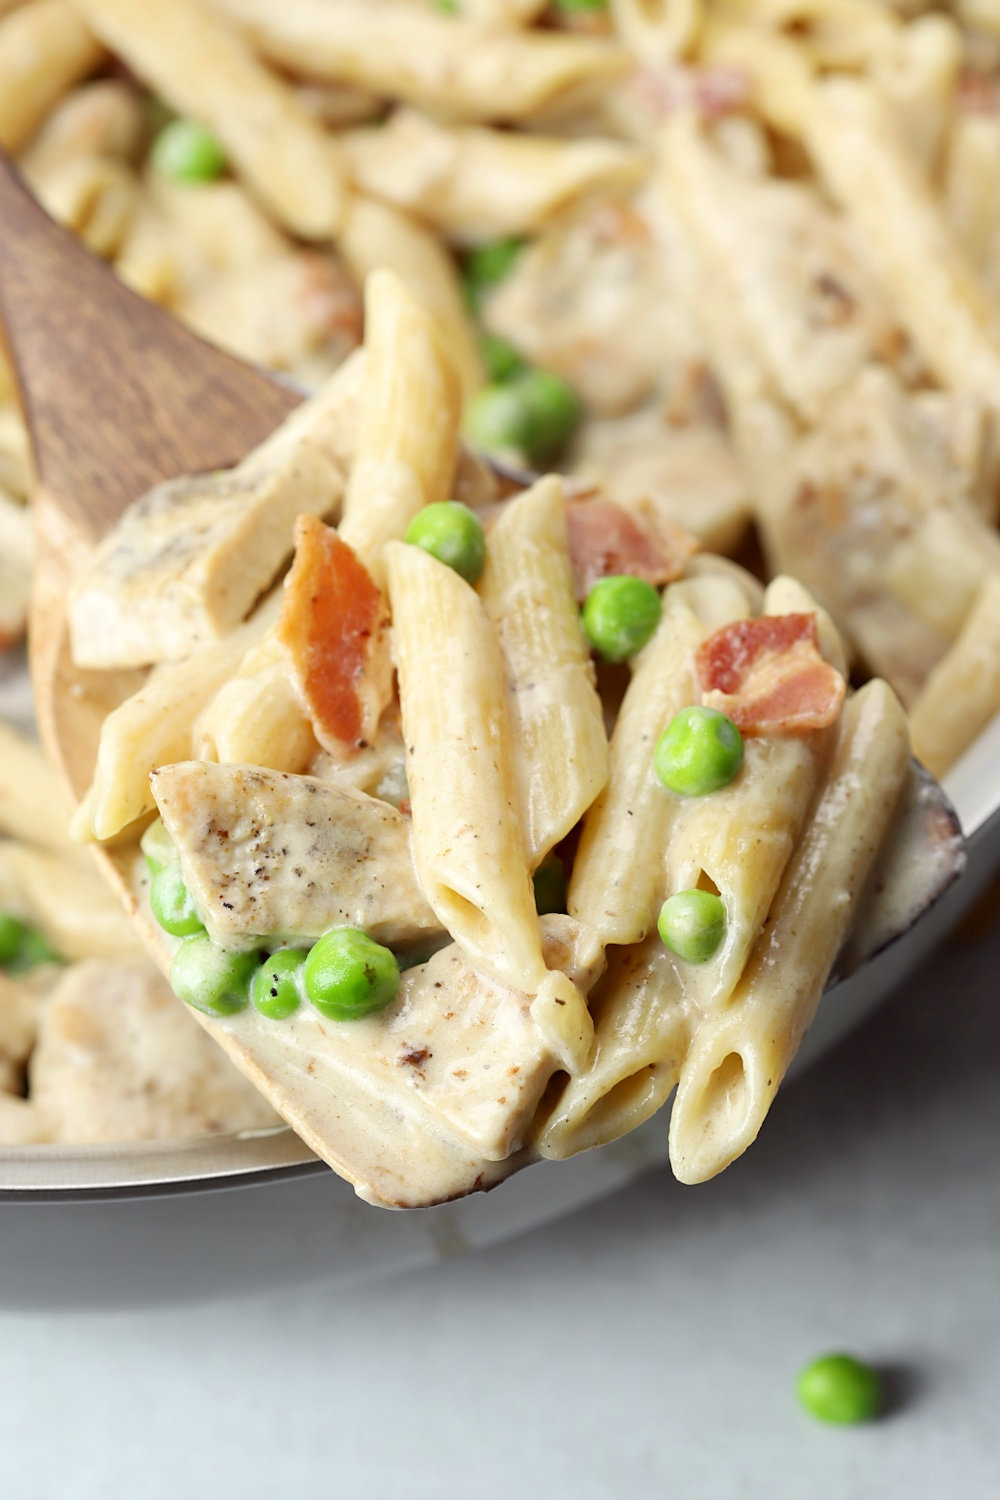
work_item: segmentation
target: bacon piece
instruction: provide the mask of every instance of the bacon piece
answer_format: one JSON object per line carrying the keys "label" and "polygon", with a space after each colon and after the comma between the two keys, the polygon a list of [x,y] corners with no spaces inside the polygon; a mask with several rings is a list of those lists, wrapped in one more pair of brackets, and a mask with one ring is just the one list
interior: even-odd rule
{"label": "bacon piece", "polygon": [[727,714],[745,734],[792,733],[827,727],[837,719],[846,689],[843,677],[820,656],[816,616],[803,613],[760,617],[736,621],[716,631],[698,648],[696,663],[703,704]]}
{"label": "bacon piece", "polygon": [[322,747],[338,757],[365,747],[392,692],[392,670],[388,641],[389,616],[382,594],[352,549],[314,515],[301,515],[296,522],[294,562],[285,583],[282,610],[277,623],[277,636],[290,655],[296,688]]}
{"label": "bacon piece", "polygon": [[596,582],[606,576],[629,574],[659,586],[680,576],[688,559],[697,549],[697,541],[681,527],[658,520],[655,530],[644,525],[616,502],[603,498],[570,500],[567,506],[567,517],[570,553],[577,598],[582,601]]}

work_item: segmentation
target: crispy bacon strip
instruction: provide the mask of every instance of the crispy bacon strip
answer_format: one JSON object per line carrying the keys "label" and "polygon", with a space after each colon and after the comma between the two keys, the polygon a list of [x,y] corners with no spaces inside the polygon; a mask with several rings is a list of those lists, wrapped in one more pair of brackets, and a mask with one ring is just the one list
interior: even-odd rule
{"label": "crispy bacon strip", "polygon": [[285,583],[282,610],[277,623],[277,636],[289,653],[296,687],[321,746],[335,756],[365,748],[392,693],[392,669],[388,643],[389,616],[382,594],[352,549],[314,515],[301,515],[296,524],[294,562]]}
{"label": "crispy bacon strip", "polygon": [[655,533],[611,499],[570,499],[566,510],[571,561],[577,598],[582,602],[595,583],[603,577],[626,574],[641,578],[655,585],[665,584],[680,576],[688,559],[697,549],[697,541],[680,527],[672,527],[667,523],[658,523]]}
{"label": "crispy bacon strip", "polygon": [[815,615],[802,613],[760,617],[736,621],[718,630],[703,643],[697,652],[696,665],[703,703],[728,715],[742,732],[751,735],[794,733],[827,727],[837,719],[847,689],[843,677],[820,655]]}

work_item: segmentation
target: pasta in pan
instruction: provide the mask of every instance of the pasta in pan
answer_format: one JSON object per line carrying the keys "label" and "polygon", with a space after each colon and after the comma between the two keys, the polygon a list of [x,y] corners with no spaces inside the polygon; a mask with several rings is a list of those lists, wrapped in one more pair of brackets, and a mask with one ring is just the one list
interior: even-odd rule
{"label": "pasta in pan", "polygon": [[[136,691],[107,719],[93,788],[74,816],[77,836],[129,843],[158,808],[200,905],[219,874],[194,853],[169,780],[185,766],[183,807],[234,794],[214,778],[232,764],[292,779],[257,787],[275,816],[297,816],[313,782],[399,810],[413,851],[392,856],[419,923],[386,941],[407,962],[424,939],[439,952],[405,972],[393,1008],[362,1022],[329,1066],[362,1127],[338,1145],[338,1163],[371,1197],[400,1202],[390,1113],[428,1164],[420,1202],[493,1180],[530,1154],[564,1156],[630,1129],[678,1089],[671,1154],[685,1179],[710,1175],[752,1139],[817,998],[843,929],[818,895],[810,968],[779,920],[795,908],[789,873],[826,868],[857,894],[886,828],[833,815],[866,745],[865,795],[888,813],[901,793],[906,741],[940,775],[1000,709],[1000,469],[998,465],[1000,41],[989,7],[862,0],[672,0],[580,11],[511,0],[382,0],[188,1],[155,14],[138,0],[0,0],[0,137],[45,205],[134,286],[211,338],[318,391],[273,439],[229,474],[174,481],[136,506],[73,594],[74,652],[90,668],[134,671]],[[682,709],[743,705],[703,676],[706,642],[766,635],[756,621],[808,620],[772,657],[808,660],[861,685],[825,724],[787,731],[750,726],[739,776],[707,797],[677,798],[649,770],[659,735]],[[9,911],[69,959],[114,946],[97,915],[57,934],[44,892],[71,887],[80,855],[3,795],[29,753],[0,741],[0,813]],[[23,634],[30,590],[30,466],[9,372],[0,360],[0,642]],[[594,668],[577,607],[603,575],[637,577],[665,593],[655,634],[622,665]],[[486,527],[486,567],[472,582],[402,540],[428,507],[457,499]],[[662,946],[656,916],[676,890],[721,900],[728,926],[714,959],[693,965]],[[245,1030],[264,1075],[315,1044],[313,1017],[271,1022],[250,1009],[215,1029]],[[339,701],[309,666],[325,625],[306,604],[314,580],[334,579],[334,637],[341,655]],[[212,939],[317,943],[316,919],[244,932],[199,908]],[[452,1035],[435,1006],[434,987],[445,968],[489,1038]],[[547,476],[514,497],[460,446]],[[480,1058],[479,1095],[437,1070],[464,1047]],[[379,1034],[429,1058],[396,1071],[373,1057]],[[500,1055],[522,1085],[488,1102],[485,1078]],[[555,915],[534,912],[559,857],[567,885]],[[767,991],[771,941],[802,982]],[[74,1126],[31,1124],[12,1093],[11,1139]],[[770,584],[710,558],[718,549],[752,565]],[[762,1042],[761,1015],[776,1016],[778,1041]],[[307,1099],[296,1127],[319,1138]],[[45,1010],[25,988],[24,1015]]]}

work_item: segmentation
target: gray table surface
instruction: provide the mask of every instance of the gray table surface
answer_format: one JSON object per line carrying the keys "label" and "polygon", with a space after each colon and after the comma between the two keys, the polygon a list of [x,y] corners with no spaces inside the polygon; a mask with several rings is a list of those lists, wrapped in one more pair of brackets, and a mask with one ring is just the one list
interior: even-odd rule
{"label": "gray table surface", "polygon": [[[780,1097],[755,1149],[723,1177],[700,1189],[681,1189],[664,1170],[649,1172],[624,1191],[517,1241],[367,1284],[317,1280],[212,1300],[181,1297],[147,1308],[0,1311],[0,1487],[5,1500],[151,1500],[314,1495],[363,1500],[563,1500],[676,1496],[689,1500],[997,1499],[1000,1483],[1000,938],[954,944],[861,1030]],[[849,1348],[889,1369],[892,1412],[866,1429],[826,1429],[798,1411],[791,1389],[797,1368],[819,1351]],[[289,1218],[289,1258],[295,1258],[295,1221]]]}

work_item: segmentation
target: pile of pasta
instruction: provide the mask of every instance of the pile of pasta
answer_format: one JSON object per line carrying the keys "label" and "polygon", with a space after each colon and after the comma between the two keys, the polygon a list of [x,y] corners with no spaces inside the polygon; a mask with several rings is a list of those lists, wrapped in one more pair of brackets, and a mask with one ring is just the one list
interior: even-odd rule
{"label": "pile of pasta", "polygon": [[[311,1145],[373,1203],[420,1207],[487,1185],[536,1156],[563,1157],[616,1138],[648,1118],[674,1091],[670,1160],[685,1182],[718,1173],[754,1140],[859,907],[911,770],[906,716],[890,686],[875,678],[847,697],[842,643],[826,612],[790,577],[761,583],[652,513],[546,476],[511,494],[486,465],[459,450],[460,389],[438,325],[392,272],[375,272],[367,284],[365,345],[236,470],[168,481],[133,503],[75,580],[68,607],[75,663],[109,674],[151,664],[149,678],[104,720],[93,782],[74,818],[77,837],[122,843],[158,813],[201,923],[221,951],[307,947],[335,928],[356,928],[408,960],[393,1001],[364,1019],[330,1020],[306,1003],[278,1020],[251,1005],[200,1014],[203,1024]],[[653,774],[654,743],[679,710],[698,703],[725,711],[745,736],[744,762],[730,784],[706,796],[680,797]],[[659,627],[625,669],[598,683],[578,607],[597,579],[631,573],[664,588]],[[457,494],[484,519],[487,561],[476,584],[403,536],[424,507]],[[711,891],[725,906],[725,939],[710,962],[688,963],[660,940],[655,920],[667,895],[680,890]],[[531,878],[555,851],[567,872],[566,909],[539,917]],[[146,866],[136,857],[130,880],[165,970],[180,945],[148,917]],[[292,568],[273,588],[294,541]]]}
{"label": "pile of pasta", "polygon": [[[882,677],[906,708],[914,751],[935,774],[945,773],[1000,709],[1000,559],[996,376],[1000,365],[1000,8],[988,0],[933,4],[912,0],[618,0],[586,13],[534,0],[458,0],[446,10],[426,0],[259,0],[0,0],[0,138],[43,203],[130,283],[211,340],[316,387],[340,378],[346,403],[361,399],[364,283],[385,267],[433,317],[453,380],[448,401],[467,407],[489,383],[484,337],[503,338],[525,362],[562,377],[579,396],[583,417],[560,466],[578,485],[600,490],[662,537],[680,525],[706,550],[748,560],[765,578],[794,575],[835,622],[853,681]],[[31,592],[30,459],[10,374],[0,357],[0,642],[22,636]],[[218,625],[217,700],[196,752],[226,762],[253,710],[246,679],[283,670],[268,621],[255,615]],[[228,170],[216,181],[179,184],[156,171],[149,149],[166,110],[201,122],[222,143]],[[470,302],[462,275],[470,252],[500,239],[519,245],[505,276]],[[474,495],[483,478],[466,464],[459,476]],[[303,752],[328,753],[299,723]],[[336,435],[324,449],[345,470]],[[90,832],[104,838],[99,802]]]}

